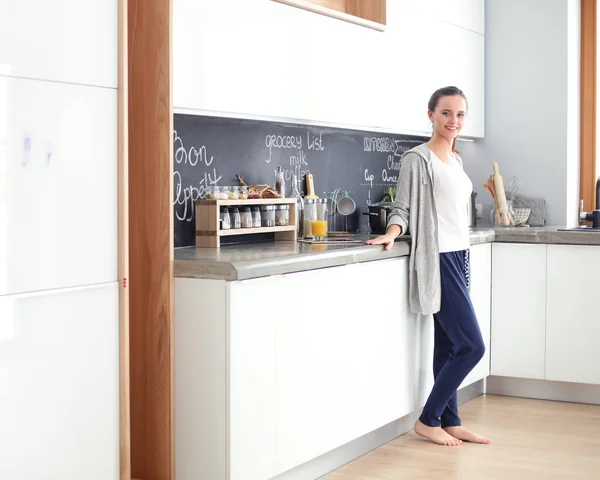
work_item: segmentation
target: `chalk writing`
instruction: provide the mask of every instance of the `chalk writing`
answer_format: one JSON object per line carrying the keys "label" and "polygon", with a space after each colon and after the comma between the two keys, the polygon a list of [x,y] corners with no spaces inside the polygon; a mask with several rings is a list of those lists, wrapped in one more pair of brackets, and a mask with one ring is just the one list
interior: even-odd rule
{"label": "chalk writing", "polygon": [[325,150],[325,149],[322,138],[322,133],[319,133],[319,136],[317,137],[313,135],[311,138],[311,132],[307,132],[307,145],[309,150],[321,151]]}
{"label": "chalk writing", "polygon": [[384,183],[396,183],[398,180],[398,173],[400,169],[401,162],[395,159],[394,155],[390,154],[387,159],[386,168],[383,168],[381,178]]}
{"label": "chalk writing", "polygon": [[302,149],[303,144],[301,135],[296,136],[288,135],[290,136],[276,135],[265,135],[265,145],[269,150],[269,158],[264,160],[266,163],[270,163],[272,159],[272,149]]}
{"label": "chalk writing", "polygon": [[[213,156],[209,156],[205,146],[196,149],[193,145],[188,151],[184,145],[182,139],[178,136],[177,131],[174,131],[174,138],[173,142],[175,150],[174,158],[176,163],[173,174],[173,186],[175,213],[176,218],[181,221],[193,222],[195,217],[195,204],[196,200],[205,198],[206,190],[207,186],[217,185],[222,177],[218,172],[216,166],[212,164],[215,160]],[[181,173],[177,170],[177,165],[188,165],[195,168],[207,169],[200,174],[200,178],[197,182],[187,185],[183,184]]]}
{"label": "chalk writing", "polygon": [[363,139],[365,152],[371,152],[388,153],[396,151],[396,142],[393,138],[383,137],[364,137]]}
{"label": "chalk writing", "polygon": [[367,183],[368,184],[372,187],[373,185],[374,175],[369,173],[368,169],[365,169],[364,174],[364,178]]}

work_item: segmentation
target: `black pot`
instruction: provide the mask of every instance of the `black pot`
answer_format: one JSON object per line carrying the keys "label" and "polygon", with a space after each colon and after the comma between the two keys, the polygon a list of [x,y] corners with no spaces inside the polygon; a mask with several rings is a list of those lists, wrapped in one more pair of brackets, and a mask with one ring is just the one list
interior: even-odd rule
{"label": "black pot", "polygon": [[390,213],[392,209],[391,203],[385,202],[381,202],[377,204],[373,204],[368,206],[368,212],[361,212],[365,215],[369,216],[369,222],[372,234],[385,234],[387,227],[387,220]]}

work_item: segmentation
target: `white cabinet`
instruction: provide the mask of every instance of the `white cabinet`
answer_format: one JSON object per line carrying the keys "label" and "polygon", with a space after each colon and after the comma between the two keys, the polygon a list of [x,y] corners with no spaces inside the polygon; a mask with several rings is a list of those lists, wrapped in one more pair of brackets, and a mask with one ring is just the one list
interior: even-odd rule
{"label": "white cabinet", "polygon": [[284,292],[280,291],[291,302],[276,321],[276,472],[280,473],[329,451],[386,424],[412,411],[414,400],[411,385],[415,369],[414,321],[407,309],[407,258],[358,264],[287,275],[283,278]]}
{"label": "white cabinet", "polygon": [[[93,85],[116,88],[117,84],[118,0],[17,0],[0,0],[0,75]],[[98,142],[93,145],[97,146],[103,142]],[[2,101],[0,94],[0,106]]]}
{"label": "white cabinet", "polygon": [[0,295],[110,282],[117,280],[117,90],[0,76]]}
{"label": "white cabinet", "polygon": [[600,334],[600,313],[597,307],[599,291],[598,276],[600,269],[600,247],[591,246],[548,245],[547,282],[546,380],[600,384],[600,350],[597,345]]}
{"label": "white cabinet", "polygon": [[493,243],[492,248],[492,330],[491,353],[491,375],[539,379],[545,379],[546,295],[546,245],[530,244],[513,244]]}
{"label": "white cabinet", "polygon": [[404,257],[236,282],[175,278],[175,459],[178,479],[265,480],[293,468],[404,416],[423,405],[432,386],[433,323],[431,317],[421,317],[410,312],[408,306],[408,257]]}
{"label": "white cabinet", "polygon": [[[175,108],[224,113],[277,117],[429,135],[431,131],[427,116],[427,103],[432,93],[441,86],[456,85],[464,91],[469,101],[468,121],[463,131],[464,136],[484,136],[484,36],[458,22],[449,23],[431,16],[431,9],[424,10],[408,8],[401,4],[388,4],[386,30],[381,32],[272,1],[256,0],[175,0],[173,15],[174,30],[173,47],[173,96]],[[449,55],[443,54],[443,46],[447,46]],[[460,11],[472,11],[470,6]]]}
{"label": "white cabinet", "polygon": [[52,480],[119,480],[119,348],[118,283],[114,283],[96,287],[0,296],[0,449],[2,456],[0,463],[0,479]]}
{"label": "white cabinet", "polygon": [[471,384],[488,376],[490,372],[490,352],[491,328],[491,244],[482,244],[472,246],[470,250],[470,293],[472,302],[483,338],[485,346],[485,355],[464,380],[460,388]]}
{"label": "white cabinet", "polygon": [[[389,30],[385,33],[389,40],[381,47],[386,49],[388,57],[400,59],[395,63],[390,65],[391,74],[381,76],[378,81],[382,89],[389,92],[387,104],[391,108],[385,112],[389,117],[385,120],[396,130],[413,130],[422,134],[431,135],[431,124],[427,115],[427,108],[430,97],[434,91],[442,87],[453,85],[459,88],[465,93],[468,103],[467,119],[461,135],[483,137],[484,131],[484,42],[483,36],[453,25],[436,20],[430,16],[397,6],[389,5],[388,16]],[[439,54],[441,45],[452,45],[452,55]],[[437,58],[435,62],[425,61],[433,57]]]}
{"label": "white cabinet", "polygon": [[283,321],[290,311],[294,292],[285,288],[281,276],[273,276],[253,280],[229,283],[229,286],[229,392],[229,472],[231,480],[263,480],[275,476],[275,445],[274,412],[276,412],[275,381],[276,377],[275,332],[279,322]]}

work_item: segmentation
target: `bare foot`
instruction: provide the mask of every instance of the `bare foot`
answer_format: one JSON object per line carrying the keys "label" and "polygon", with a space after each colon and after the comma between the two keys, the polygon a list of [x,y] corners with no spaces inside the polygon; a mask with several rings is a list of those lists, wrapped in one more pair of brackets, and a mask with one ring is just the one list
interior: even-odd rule
{"label": "bare foot", "polygon": [[444,430],[455,438],[463,440],[472,443],[486,444],[490,444],[492,442],[487,438],[470,431],[462,426],[454,426],[452,427],[445,427]]}
{"label": "bare foot", "polygon": [[452,436],[440,427],[432,427],[428,426],[417,420],[414,427],[414,431],[419,435],[432,441],[437,444],[447,446],[457,446],[461,445],[462,441]]}

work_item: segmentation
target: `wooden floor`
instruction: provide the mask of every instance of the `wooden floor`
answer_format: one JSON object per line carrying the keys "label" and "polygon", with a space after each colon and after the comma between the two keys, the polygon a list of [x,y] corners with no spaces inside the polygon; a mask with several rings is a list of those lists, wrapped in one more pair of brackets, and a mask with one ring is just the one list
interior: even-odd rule
{"label": "wooden floor", "polygon": [[556,402],[487,395],[477,398],[461,406],[459,410],[464,426],[489,437],[492,441],[492,445],[477,445],[465,443],[458,447],[445,447],[434,445],[410,432],[323,477],[324,480],[491,480],[553,480],[600,479],[600,406]]}

